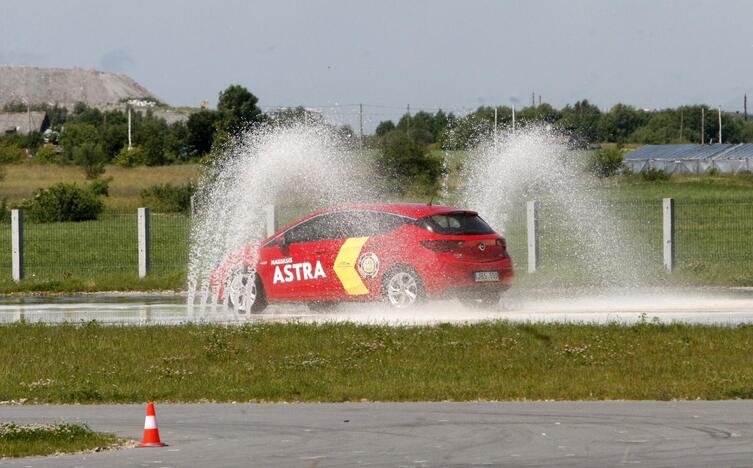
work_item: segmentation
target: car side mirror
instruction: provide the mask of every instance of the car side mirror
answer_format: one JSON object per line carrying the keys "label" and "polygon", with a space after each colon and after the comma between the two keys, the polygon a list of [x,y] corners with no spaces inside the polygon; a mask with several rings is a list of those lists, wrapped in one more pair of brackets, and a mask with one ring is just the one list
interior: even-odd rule
{"label": "car side mirror", "polygon": [[289,249],[290,239],[289,232],[285,232],[278,240],[278,244],[283,254],[287,254]]}

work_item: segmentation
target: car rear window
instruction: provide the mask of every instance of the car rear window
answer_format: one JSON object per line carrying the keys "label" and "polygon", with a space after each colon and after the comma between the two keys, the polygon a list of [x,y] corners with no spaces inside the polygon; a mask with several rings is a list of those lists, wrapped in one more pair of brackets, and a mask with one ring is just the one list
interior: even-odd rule
{"label": "car rear window", "polygon": [[472,213],[449,213],[429,216],[418,220],[418,224],[425,229],[441,234],[456,235],[470,235],[493,234],[494,230],[479,216]]}

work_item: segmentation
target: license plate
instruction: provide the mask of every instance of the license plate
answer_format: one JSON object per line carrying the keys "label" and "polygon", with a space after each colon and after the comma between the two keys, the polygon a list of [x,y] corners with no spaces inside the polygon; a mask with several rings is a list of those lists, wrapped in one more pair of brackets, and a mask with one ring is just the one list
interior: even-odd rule
{"label": "license plate", "polygon": [[499,272],[495,271],[487,271],[483,272],[474,272],[474,277],[476,282],[492,282],[499,281]]}

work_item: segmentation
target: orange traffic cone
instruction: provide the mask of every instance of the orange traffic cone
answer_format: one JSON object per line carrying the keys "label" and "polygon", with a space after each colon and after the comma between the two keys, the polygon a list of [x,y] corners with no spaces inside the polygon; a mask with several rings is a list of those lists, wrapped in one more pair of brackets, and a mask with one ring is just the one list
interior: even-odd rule
{"label": "orange traffic cone", "polygon": [[138,447],[162,447],[167,445],[162,443],[160,439],[158,427],[157,426],[154,404],[150,401],[147,406],[144,429],[143,441]]}

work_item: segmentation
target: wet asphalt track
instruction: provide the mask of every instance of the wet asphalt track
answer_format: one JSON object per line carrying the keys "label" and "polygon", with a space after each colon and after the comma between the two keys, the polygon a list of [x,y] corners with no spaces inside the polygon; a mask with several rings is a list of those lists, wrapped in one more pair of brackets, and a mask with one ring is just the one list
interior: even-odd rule
{"label": "wet asphalt track", "polygon": [[[462,403],[236,404],[157,405],[157,415],[161,436],[169,447],[144,449],[132,448],[107,452],[0,461],[2,465],[21,467],[221,467],[274,466],[313,467],[390,466],[418,467],[427,466],[692,466],[696,467],[753,466],[753,401],[684,402],[613,402]],[[0,406],[0,419],[23,422],[83,420],[96,430],[113,432],[122,437],[141,438],[144,415],[144,405]]]}
{"label": "wet asphalt track", "polygon": [[394,310],[382,304],[345,303],[326,311],[311,311],[307,306],[298,304],[273,304],[260,314],[236,314],[221,304],[187,305],[187,297],[179,295],[98,294],[79,296],[25,297],[0,297],[0,323],[24,321],[49,323],[98,321],[104,323],[149,324],[179,324],[187,321],[232,323],[261,322],[350,322],[366,324],[415,325],[442,323],[468,323],[502,320],[517,322],[621,323],[629,324],[642,321],[668,323],[676,322],[723,325],[753,324],[753,289],[705,288],[701,289],[679,289],[519,291],[511,290],[495,308],[484,310],[469,309],[456,301],[436,301],[408,310]]}

